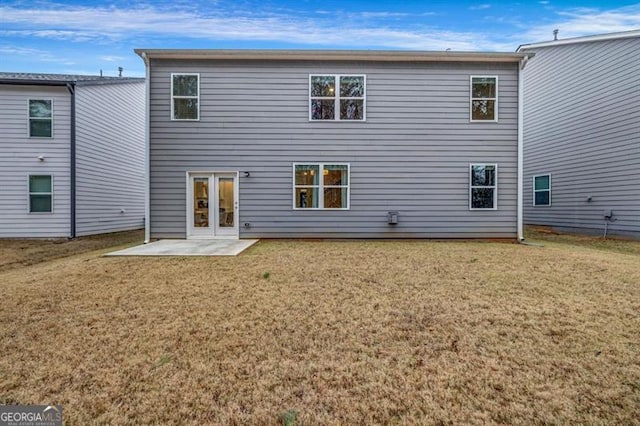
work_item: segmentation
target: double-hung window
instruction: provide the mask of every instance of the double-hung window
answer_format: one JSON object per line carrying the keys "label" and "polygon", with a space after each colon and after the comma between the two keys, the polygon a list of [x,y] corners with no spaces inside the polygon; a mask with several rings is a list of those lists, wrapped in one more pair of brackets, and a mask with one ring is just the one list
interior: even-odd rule
{"label": "double-hung window", "polygon": [[325,164],[294,164],[294,196],[293,205],[294,209],[349,209],[349,164],[326,163]]}
{"label": "double-hung window", "polygon": [[486,209],[493,210],[497,209],[497,164],[470,164],[470,209],[475,210]]}
{"label": "double-hung window", "polygon": [[470,118],[471,122],[480,121],[498,122],[498,76],[471,76],[470,83]]}
{"label": "double-hung window", "polygon": [[310,86],[309,90],[310,98],[310,106],[309,117],[311,121],[327,120],[350,121],[364,121],[366,114],[365,109],[366,87],[366,76],[362,75],[310,75]]}
{"label": "double-hung window", "polygon": [[199,120],[199,74],[193,73],[186,73],[182,74],[174,73],[171,76],[171,120],[178,120],[195,121]]}
{"label": "double-hung window", "polygon": [[29,99],[29,137],[37,137],[50,138],[52,137],[53,121],[52,100],[38,99]]}
{"label": "double-hung window", "polygon": [[29,213],[51,213],[53,207],[52,198],[53,194],[52,179],[52,175],[29,175]]}
{"label": "double-hung window", "polygon": [[544,175],[533,176],[533,206],[551,206],[551,174],[546,174]]}

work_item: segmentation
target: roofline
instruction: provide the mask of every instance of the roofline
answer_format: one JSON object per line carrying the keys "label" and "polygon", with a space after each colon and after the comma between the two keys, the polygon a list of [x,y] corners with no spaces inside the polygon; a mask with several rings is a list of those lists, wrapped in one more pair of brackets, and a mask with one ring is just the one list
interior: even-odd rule
{"label": "roofline", "polygon": [[29,85],[52,86],[65,86],[70,83],[74,83],[73,81],[59,80],[41,80],[19,79],[0,79],[0,84],[19,85]]}
{"label": "roofline", "polygon": [[443,51],[400,51],[378,50],[264,50],[243,49],[239,50],[227,49],[134,49],[135,53],[144,58],[153,59],[186,59],[193,60],[202,59],[225,60],[289,60],[356,61],[411,62],[500,62],[517,63],[529,54],[506,52],[465,52]]}
{"label": "roofline", "polygon": [[66,86],[70,84],[78,86],[87,86],[96,85],[115,84],[138,83],[143,83],[145,79],[141,78],[126,77],[121,80],[112,79],[98,80],[46,80],[22,79],[0,78],[0,85],[18,85],[41,86]]}
{"label": "roofline", "polygon": [[572,44],[620,39],[640,37],[640,30],[629,31],[612,33],[578,37],[555,40],[544,42],[525,44],[519,46],[516,52],[520,52],[524,50],[554,46]]}

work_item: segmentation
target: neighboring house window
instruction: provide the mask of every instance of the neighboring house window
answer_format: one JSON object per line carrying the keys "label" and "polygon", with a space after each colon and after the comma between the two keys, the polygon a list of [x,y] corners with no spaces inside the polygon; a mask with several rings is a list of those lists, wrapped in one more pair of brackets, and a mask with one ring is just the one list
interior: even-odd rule
{"label": "neighboring house window", "polygon": [[470,209],[497,209],[497,164],[470,164]]}
{"label": "neighboring house window", "polygon": [[172,96],[172,103],[171,107],[173,120],[199,120],[199,74],[172,74],[171,90]]}
{"label": "neighboring house window", "polygon": [[494,76],[471,76],[470,116],[471,121],[498,121],[498,101],[498,77]]}
{"label": "neighboring house window", "polygon": [[550,173],[545,175],[539,175],[533,177],[533,200],[534,206],[551,206],[551,177]]}
{"label": "neighboring house window", "polygon": [[51,213],[53,205],[52,200],[52,175],[29,175],[29,212],[34,213]]}
{"label": "neighboring house window", "polygon": [[310,75],[310,120],[315,120],[365,121],[365,94],[366,76],[362,75]]}
{"label": "neighboring house window", "polygon": [[52,136],[53,121],[52,106],[52,100],[30,99],[29,102],[29,137],[40,137],[51,138]]}
{"label": "neighboring house window", "polygon": [[326,164],[294,164],[294,209],[349,209],[349,164],[338,164],[328,163]]}

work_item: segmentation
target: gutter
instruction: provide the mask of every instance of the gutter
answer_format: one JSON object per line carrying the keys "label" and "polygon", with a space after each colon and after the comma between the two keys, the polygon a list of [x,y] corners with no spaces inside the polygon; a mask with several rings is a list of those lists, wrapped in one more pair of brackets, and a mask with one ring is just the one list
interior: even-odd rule
{"label": "gutter", "polygon": [[149,243],[151,239],[150,236],[150,63],[146,53],[141,51],[140,55],[144,61],[146,70],[145,71],[145,95],[146,99],[145,118],[145,175],[146,179],[145,186],[145,233],[144,244]]}
{"label": "gutter", "polygon": [[523,71],[530,56],[525,56],[520,62],[518,69],[518,119],[517,142],[517,240],[520,242],[524,241],[523,224],[523,149],[524,143],[523,139],[524,111],[523,112],[524,104],[524,92]]}
{"label": "gutter", "polygon": [[70,94],[70,165],[70,239],[74,239],[76,236],[76,100],[75,91],[76,87],[74,82],[69,82],[65,84]]}
{"label": "gutter", "polygon": [[517,63],[527,54],[521,53],[489,52],[424,51],[358,50],[283,50],[266,49],[260,50],[250,49],[134,49],[134,52],[146,60],[153,59],[223,60],[294,60],[317,61],[363,61],[396,62],[485,62]]}

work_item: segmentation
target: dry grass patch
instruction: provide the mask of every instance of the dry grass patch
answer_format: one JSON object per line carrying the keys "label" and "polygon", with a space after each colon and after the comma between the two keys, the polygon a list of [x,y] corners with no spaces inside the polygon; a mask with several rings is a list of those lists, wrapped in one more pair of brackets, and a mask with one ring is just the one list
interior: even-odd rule
{"label": "dry grass patch", "polygon": [[531,247],[501,243],[465,242],[306,242],[262,241],[238,258],[102,258],[90,253],[0,274],[0,348],[0,403],[63,403],[68,424],[182,424],[189,423],[250,424],[420,424],[478,423],[633,424],[640,417],[640,257],[595,250],[572,250],[566,246]]}
{"label": "dry grass patch", "polygon": [[137,243],[141,244],[144,239],[144,230],[139,230],[98,235],[78,238],[74,240],[62,239],[0,239],[0,271],[22,267],[60,258],[116,246]]}
{"label": "dry grass patch", "polygon": [[556,231],[549,227],[543,226],[527,226],[525,230],[525,236],[527,240],[538,241],[555,244],[568,245],[578,247],[582,247],[631,254],[640,255],[640,240],[627,238],[616,236],[609,236],[606,238],[599,236],[566,233]]}

